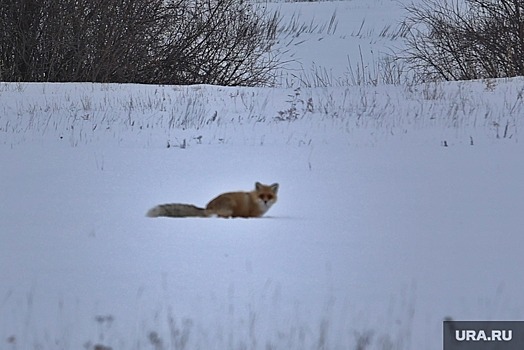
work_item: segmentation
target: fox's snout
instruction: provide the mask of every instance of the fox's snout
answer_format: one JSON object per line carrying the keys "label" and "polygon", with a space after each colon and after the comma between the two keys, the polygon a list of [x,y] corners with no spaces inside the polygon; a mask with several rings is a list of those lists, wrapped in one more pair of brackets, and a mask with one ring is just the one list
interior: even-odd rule
{"label": "fox's snout", "polygon": [[268,202],[272,201],[274,197],[271,195],[263,195],[258,198],[263,201],[266,204],[268,204]]}

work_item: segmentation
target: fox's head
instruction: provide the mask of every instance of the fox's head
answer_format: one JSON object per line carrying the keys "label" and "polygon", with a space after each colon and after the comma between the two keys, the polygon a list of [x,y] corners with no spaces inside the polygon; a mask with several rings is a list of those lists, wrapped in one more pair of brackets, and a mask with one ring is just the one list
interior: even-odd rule
{"label": "fox's head", "polygon": [[271,185],[266,185],[256,182],[255,185],[255,191],[258,204],[260,208],[264,213],[275,203],[277,199],[278,183],[275,183]]}

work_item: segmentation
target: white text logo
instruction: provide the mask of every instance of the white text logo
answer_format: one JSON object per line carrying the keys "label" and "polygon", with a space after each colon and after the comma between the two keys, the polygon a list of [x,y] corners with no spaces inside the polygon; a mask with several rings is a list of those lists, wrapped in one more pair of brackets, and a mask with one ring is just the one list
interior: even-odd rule
{"label": "white text logo", "polygon": [[492,330],[487,332],[483,330],[455,330],[455,339],[458,341],[512,341],[512,330]]}

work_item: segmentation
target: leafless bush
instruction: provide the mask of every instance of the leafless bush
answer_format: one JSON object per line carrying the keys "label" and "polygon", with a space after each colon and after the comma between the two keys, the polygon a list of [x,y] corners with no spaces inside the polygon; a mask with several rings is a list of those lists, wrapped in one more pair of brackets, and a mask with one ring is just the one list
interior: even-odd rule
{"label": "leafless bush", "polygon": [[169,81],[229,85],[267,85],[273,79],[273,71],[278,65],[278,60],[271,52],[279,20],[278,15],[259,11],[251,4],[243,0],[183,0],[168,7],[170,15],[167,27],[172,29],[166,32],[163,45],[157,57],[161,69],[158,73],[160,83]]}
{"label": "leafless bush", "polygon": [[524,0],[424,0],[422,5],[407,7],[409,13],[406,23],[410,29],[407,38],[407,50],[404,58],[422,81],[447,80],[463,80],[520,76],[524,75]]}
{"label": "leafless bush", "polygon": [[243,0],[56,0],[0,0],[0,81],[65,81],[126,82],[176,84],[267,85],[271,83],[273,69],[278,65],[277,57],[269,55],[279,19],[277,14],[270,14]]}

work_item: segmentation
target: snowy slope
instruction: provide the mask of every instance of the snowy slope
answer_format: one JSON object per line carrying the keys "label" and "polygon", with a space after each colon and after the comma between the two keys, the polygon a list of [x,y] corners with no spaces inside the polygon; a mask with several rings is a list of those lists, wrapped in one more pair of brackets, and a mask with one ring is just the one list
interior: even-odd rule
{"label": "snowy slope", "polygon": [[[524,79],[517,79],[405,86],[377,85],[317,87],[233,88],[206,86],[182,87],[98,84],[0,84],[0,349],[93,349],[96,344],[121,349],[355,349],[441,349],[442,319],[523,319],[521,267],[524,263],[521,251],[524,204],[522,125]],[[397,14],[395,1],[349,1],[274,5],[290,18],[297,10],[307,24],[314,13],[319,23],[327,23],[335,8],[339,19],[336,35],[303,34],[309,40],[297,45],[295,53],[307,71],[309,62],[321,62],[326,56],[314,50],[318,42],[331,42],[345,58],[339,39],[355,50],[353,30],[344,25],[360,26],[365,15],[369,35],[380,46],[384,9]],[[251,189],[255,181],[280,183],[279,200],[263,219],[146,219],[145,212],[156,204],[175,201],[203,205],[219,192]],[[333,75],[343,77],[345,66],[333,56]]]}

